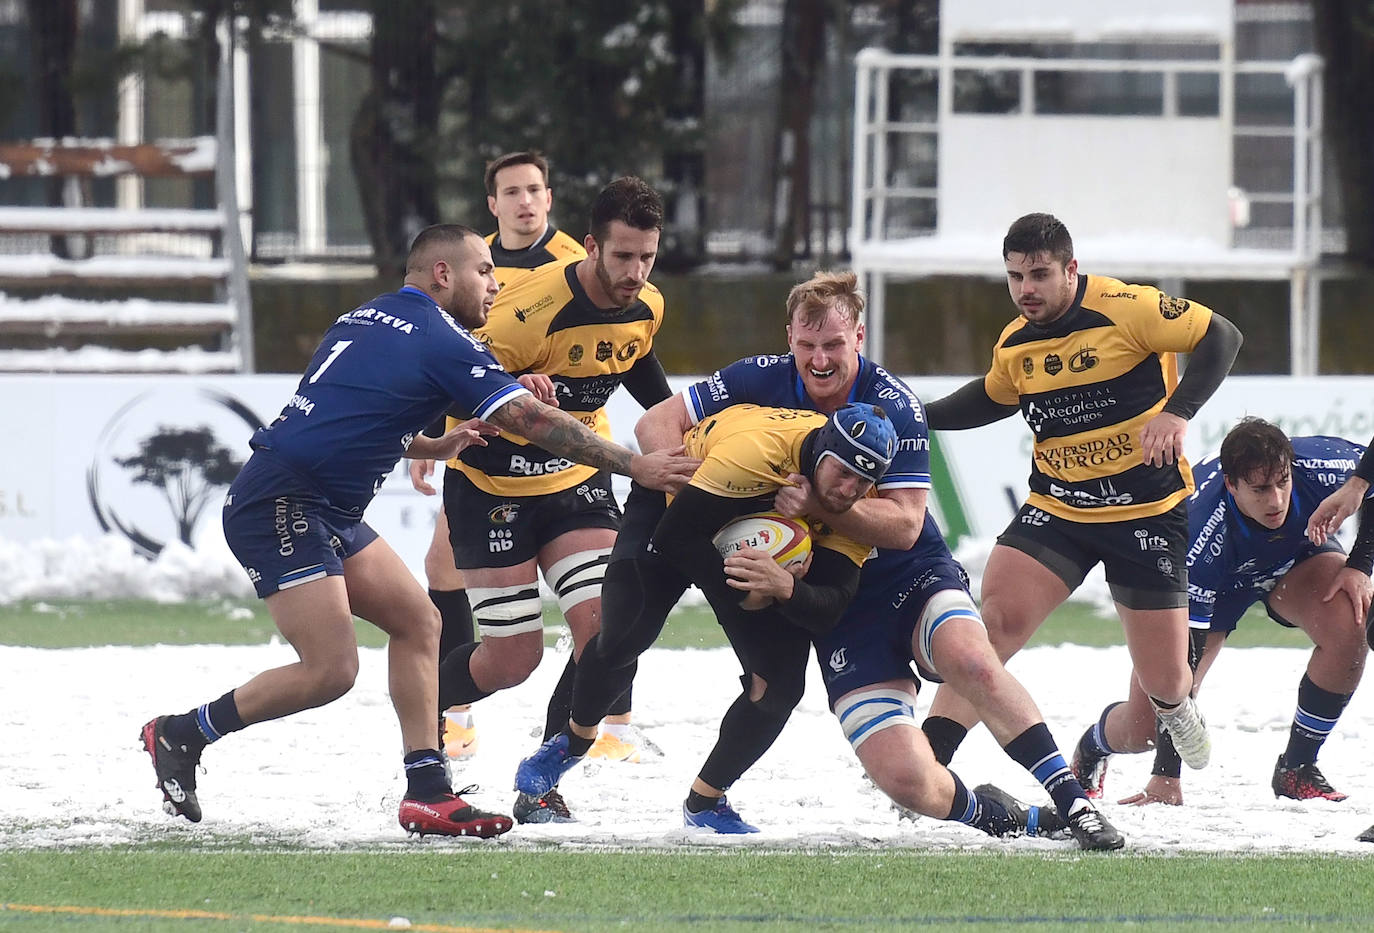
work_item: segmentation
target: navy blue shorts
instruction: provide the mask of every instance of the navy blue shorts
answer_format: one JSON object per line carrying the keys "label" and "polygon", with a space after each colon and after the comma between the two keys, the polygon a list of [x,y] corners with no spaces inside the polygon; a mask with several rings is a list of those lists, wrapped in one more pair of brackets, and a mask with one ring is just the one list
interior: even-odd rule
{"label": "navy blue shorts", "polygon": [[357,516],[335,507],[293,471],[260,452],[251,457],[229,489],[223,512],[223,524],[226,541],[252,582],[259,598],[330,575],[343,575],[343,560],[356,554],[379,537],[375,531]]}
{"label": "navy blue shorts", "polygon": [[1285,574],[1295,566],[1318,553],[1329,552],[1344,554],[1344,549],[1333,537],[1321,545],[1304,544],[1292,561],[1281,566],[1266,574],[1251,577],[1248,586],[1244,589],[1218,594],[1211,618],[1210,631],[1230,633],[1235,630],[1240,619],[1252,604],[1262,601],[1269,617],[1280,625],[1291,628],[1298,628],[1297,624],[1282,617],[1268,605],[1268,598]]}
{"label": "navy blue shorts", "polygon": [[[861,581],[860,590],[833,631],[813,641],[831,707],[845,693],[888,680],[909,679],[918,682],[913,645],[915,630],[927,602],[939,591],[955,589],[968,593],[968,578],[962,567],[952,559],[939,559],[924,567],[918,575],[900,585],[865,591]],[[937,683],[939,678],[922,667],[920,674]]]}

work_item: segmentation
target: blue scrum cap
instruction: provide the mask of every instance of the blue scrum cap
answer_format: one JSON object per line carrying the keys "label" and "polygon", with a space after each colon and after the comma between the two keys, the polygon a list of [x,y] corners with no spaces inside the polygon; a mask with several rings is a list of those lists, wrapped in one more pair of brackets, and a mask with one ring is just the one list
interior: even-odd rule
{"label": "blue scrum cap", "polygon": [[897,435],[895,427],[882,408],[866,403],[849,403],[837,410],[818,432],[815,443],[816,461],[817,465],[826,457],[836,457],[847,469],[875,484],[889,466],[897,448]]}

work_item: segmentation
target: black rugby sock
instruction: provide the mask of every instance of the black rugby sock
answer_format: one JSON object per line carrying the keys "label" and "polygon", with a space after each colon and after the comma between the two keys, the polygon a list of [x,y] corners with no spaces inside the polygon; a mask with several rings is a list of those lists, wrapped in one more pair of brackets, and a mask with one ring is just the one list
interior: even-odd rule
{"label": "black rugby sock", "polygon": [[453,650],[463,645],[476,641],[475,626],[469,599],[466,589],[461,588],[454,590],[443,590],[429,589],[428,594],[431,601],[440,612],[441,622],[441,630],[439,650],[439,658],[443,659]]}
{"label": "black rugby sock", "polygon": [[470,668],[470,658],[481,643],[473,642],[454,649],[439,664],[439,710],[445,710],[452,706],[472,703],[491,694],[478,688],[473,679]]}

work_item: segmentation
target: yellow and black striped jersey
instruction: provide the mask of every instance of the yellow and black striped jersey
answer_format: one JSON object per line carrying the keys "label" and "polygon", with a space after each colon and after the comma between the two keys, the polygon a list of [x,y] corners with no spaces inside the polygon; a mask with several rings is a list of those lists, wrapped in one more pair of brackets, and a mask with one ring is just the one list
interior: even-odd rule
{"label": "yellow and black striped jersey", "polygon": [[[602,309],[593,304],[576,277],[577,261],[548,264],[500,291],[485,325],[473,332],[513,376],[538,372],[552,378],[560,408],[608,439],[612,436],[604,406],[630,369],[652,350],[653,340],[663,321],[663,297],[656,287],[646,282],[637,299],[625,309]],[[567,489],[595,475],[596,469],[558,456],[519,437],[504,432],[488,441],[488,446],[467,448],[458,462],[450,461],[481,489],[493,495],[525,496],[546,494]]]}
{"label": "yellow and black striped jersey", "polygon": [[494,275],[499,285],[504,288],[517,282],[526,274],[551,263],[559,263],[585,258],[587,254],[582,244],[566,233],[557,229],[550,224],[539,239],[528,247],[519,249],[506,249],[501,243],[499,232],[489,235],[486,240],[490,247],[494,268]]}
{"label": "yellow and black striped jersey", "polygon": [[[726,498],[749,498],[768,495],[787,485],[787,475],[801,472],[802,447],[807,435],[830,420],[828,415],[813,411],[740,404],[731,406],[700,421],[684,435],[686,455],[703,459],[690,484],[714,495]],[[807,518],[814,545],[839,552],[861,567],[873,549],[837,533],[831,527]]]}
{"label": "yellow and black striped jersey", "polygon": [[1080,522],[1113,522],[1162,514],[1191,494],[1193,487],[1191,468],[1181,455],[1172,466],[1156,467],[1144,464],[1139,436],[1145,423],[1160,412],[1178,381],[1177,353],[1192,351],[1207,330],[1213,311],[1197,303],[1167,295],[1150,286],[1129,285],[1113,278],[1080,274],[1078,291],[1072,307],[1048,326],[1033,325],[1020,318],[1006,326],[997,342],[984,386],[990,398],[1003,405],[1018,405],[1035,438],[1028,504],[1065,519]]}

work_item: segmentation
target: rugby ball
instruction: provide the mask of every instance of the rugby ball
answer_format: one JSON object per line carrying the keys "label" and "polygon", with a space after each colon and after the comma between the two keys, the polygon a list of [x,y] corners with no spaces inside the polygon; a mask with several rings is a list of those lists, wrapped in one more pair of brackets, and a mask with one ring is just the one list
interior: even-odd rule
{"label": "rugby ball", "polygon": [[722,557],[727,557],[745,548],[754,548],[769,554],[784,569],[803,562],[811,551],[811,539],[808,527],[805,523],[786,517],[775,511],[770,511],[741,517],[729,522],[713,537],[712,542]]}

